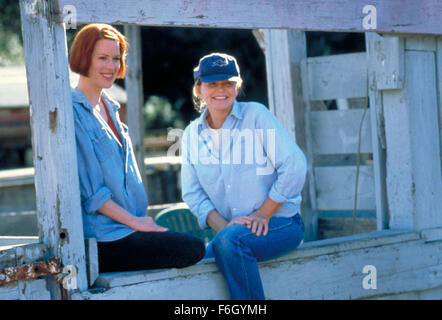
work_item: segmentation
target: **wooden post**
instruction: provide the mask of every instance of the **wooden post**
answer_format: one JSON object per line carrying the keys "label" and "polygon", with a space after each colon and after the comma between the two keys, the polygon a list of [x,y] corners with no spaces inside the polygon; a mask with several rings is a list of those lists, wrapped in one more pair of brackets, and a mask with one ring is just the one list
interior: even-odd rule
{"label": "wooden post", "polygon": [[436,37],[414,36],[407,36],[405,40],[404,57],[404,84],[402,89],[388,90],[382,91],[387,151],[387,186],[390,217],[390,228],[399,228],[419,230],[442,226],[442,215],[440,214],[442,206],[442,189],[440,151],[438,119],[438,103],[436,69]]}
{"label": "wooden post", "polygon": [[70,265],[75,267],[77,272],[76,281],[78,289],[83,290],[87,289],[87,283],[84,240],[80,200],[73,116],[71,94],[69,80],[66,38],[64,26],[53,19],[52,13],[57,11],[56,1],[34,0],[20,0],[20,6],[30,106],[33,152],[34,150],[35,181],[37,204],[37,215],[41,241],[47,245],[50,253],[60,258],[64,266]]}
{"label": "wooden post", "polygon": [[302,194],[302,214],[306,227],[304,241],[317,240],[317,214],[315,209],[314,192],[314,180],[312,170],[312,155],[310,141],[310,122],[308,119],[308,99],[305,99],[303,91],[301,72],[301,61],[306,60],[306,40],[304,32],[291,30],[265,30],[264,33],[267,74],[269,109],[275,114],[285,128],[292,136],[300,147],[305,152],[307,159],[309,168],[305,185]]}
{"label": "wooden post", "polygon": [[[441,156],[440,154],[441,168],[442,166],[442,36],[438,36],[440,37],[437,37],[436,57],[437,73],[437,83],[439,111],[439,121],[440,141],[440,146]],[[442,175],[441,178],[442,180]]]}
{"label": "wooden post", "polygon": [[375,33],[366,33],[367,62],[368,78],[368,85],[370,105],[371,135],[373,155],[373,167],[375,187],[376,204],[377,230],[388,229],[388,208],[386,178],[386,147],[384,121],[384,110],[382,104],[382,90],[402,89],[404,82],[404,56],[403,39],[398,37],[383,37]]}
{"label": "wooden post", "polygon": [[141,53],[141,42],[140,27],[132,25],[124,25],[124,32],[128,40],[129,44],[127,62],[127,73],[125,79],[125,88],[127,95],[127,117],[129,132],[132,142],[137,162],[143,181],[146,190],[147,192],[147,187],[144,162],[144,132],[143,109],[144,103],[143,80]]}

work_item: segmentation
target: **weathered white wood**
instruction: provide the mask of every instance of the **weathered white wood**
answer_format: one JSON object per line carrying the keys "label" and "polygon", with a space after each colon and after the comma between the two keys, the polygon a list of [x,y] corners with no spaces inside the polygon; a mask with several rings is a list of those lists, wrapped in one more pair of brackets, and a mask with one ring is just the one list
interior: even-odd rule
{"label": "weathered white wood", "polygon": [[289,32],[285,30],[265,30],[264,35],[266,50],[266,63],[268,90],[269,108],[271,112],[275,114],[283,126],[291,135],[296,140],[295,128],[294,99],[294,94],[292,76],[292,70],[294,67],[291,62],[291,50],[289,40]]}
{"label": "weathered white wood", "polygon": [[[138,166],[141,171],[144,167],[143,163],[144,155],[144,126],[143,109],[144,101],[143,80],[141,54],[141,43],[140,26],[126,25],[124,27],[124,33],[128,40],[129,44],[127,60],[127,73],[125,79],[125,86],[127,94],[127,120],[131,139]],[[144,174],[141,174],[142,178],[146,191],[147,187],[146,178]]]}
{"label": "weathered white wood", "polygon": [[[313,154],[317,155],[322,154],[338,154],[357,153],[358,147],[358,140],[360,123],[363,117],[364,109],[353,109],[349,110],[311,111],[311,121],[313,149]],[[370,115],[366,114],[363,120],[361,136],[361,144],[360,153],[372,153]]]}
{"label": "weathered white wood", "polygon": [[[260,271],[265,291],[268,299],[358,299],[390,297],[403,293],[417,294],[434,290],[442,286],[442,266],[438,253],[442,248],[442,241],[427,243],[419,237],[419,233],[404,233],[388,231],[372,233],[305,243],[293,252],[276,259],[260,263]],[[102,274],[97,282],[103,286],[103,291],[95,292],[85,292],[73,295],[77,299],[229,299],[225,283],[212,258],[195,265],[184,269],[175,269]],[[367,274],[363,272],[363,268],[368,265],[375,266],[377,289],[363,289],[363,282]]]}
{"label": "weathered white wood", "polygon": [[[343,166],[337,167],[331,166],[329,167],[315,167],[314,171],[316,182],[317,210],[353,210],[354,202],[356,166]],[[357,210],[375,210],[375,205],[374,183],[373,172],[373,166],[360,166],[358,186],[358,199]]]}
{"label": "weathered white wood", "polygon": [[[22,237],[22,241],[19,240],[19,237],[1,237],[10,244],[14,242],[14,240],[19,242],[27,241],[28,244],[21,246],[15,246],[5,250],[0,250],[0,269],[34,263],[40,260],[47,258],[48,254],[47,247],[41,243],[35,243],[36,237]],[[37,279],[30,281],[19,281],[4,286],[0,286],[0,300],[33,300],[31,299],[42,300],[51,299],[52,293],[47,287],[46,279]]]}
{"label": "weathered white wood", "polygon": [[412,36],[410,35],[406,37],[405,42],[405,50],[426,51],[436,51],[436,44],[437,40],[434,36],[430,35],[426,36],[420,35],[414,35]]}
{"label": "weathered white wood", "polygon": [[433,228],[429,229],[426,229],[422,231],[421,232],[421,238],[424,239],[425,242],[440,241],[442,240],[442,228]]}
{"label": "weathered white wood", "polygon": [[88,279],[89,286],[92,286],[98,277],[99,275],[98,252],[97,242],[96,238],[88,238],[85,240],[86,258],[86,265],[87,269]]}
{"label": "weathered white wood", "polygon": [[[311,137],[308,132],[310,123],[306,121],[306,101],[303,95],[301,69],[301,63],[306,57],[306,40],[304,32],[289,30],[264,30],[264,36],[268,90],[269,108],[274,113],[285,128],[292,136],[303,151],[307,154],[307,159],[311,159],[309,151],[308,141]],[[306,226],[306,230],[304,239],[307,241],[317,239],[317,215],[312,206],[313,201],[309,191],[313,183],[313,179],[307,178],[302,193],[303,200],[301,211]]]}
{"label": "weathered white wood", "polygon": [[[442,166],[442,37],[439,36],[437,39],[436,63],[437,69],[437,90],[438,94],[439,114],[439,129],[440,135],[439,133],[440,149],[441,153],[440,157],[441,161],[441,168]],[[442,175],[441,178],[442,180]]]}
{"label": "weathered white wood", "polygon": [[[398,63],[403,55],[403,51],[395,48],[404,47],[399,45],[399,40],[387,40],[390,46],[384,44],[384,38],[374,33],[365,33],[367,58],[367,71],[369,95],[371,134],[373,161],[373,169],[375,188],[377,230],[388,229],[388,216],[386,180],[386,149],[382,99],[380,87],[385,88],[386,83],[392,83],[392,74],[401,74],[401,80],[394,84],[403,88],[404,66],[404,61],[402,57],[402,63]],[[386,47],[390,48],[392,43],[394,50],[388,54],[382,52]],[[389,72],[385,72],[385,60],[391,61],[395,61],[395,63],[388,63],[389,68]],[[395,58],[390,56],[393,54],[397,57]],[[400,78],[394,77],[395,80]],[[396,70],[394,66],[397,66]]]}
{"label": "weathered white wood", "polygon": [[442,206],[442,189],[440,151],[438,119],[438,106],[436,88],[436,74],[435,57],[433,52],[419,51],[405,51],[405,85],[403,90],[383,91],[383,97],[387,146],[387,186],[390,214],[390,228],[413,228],[417,230],[442,226],[442,215],[440,214]]}
{"label": "weathered white wood", "polygon": [[7,187],[19,186],[32,185],[34,182],[34,168],[20,168],[22,169],[0,170],[0,188]]}
{"label": "weathered white wood", "polygon": [[34,243],[38,243],[39,241],[39,237],[35,236],[0,236],[0,251],[9,249],[18,246],[22,246],[28,244]]}
{"label": "weathered white wood", "polygon": [[[129,24],[179,26],[241,28],[286,28],[307,30],[340,31],[346,31],[357,32],[370,31],[400,33],[424,33],[435,34],[442,33],[442,28],[440,24],[440,17],[442,10],[442,3],[438,0],[417,1],[413,0],[391,1],[377,1],[373,4],[375,12],[365,0],[331,0],[327,1],[311,0],[288,1],[284,0],[246,0],[225,2],[216,0],[187,1],[181,0],[156,1],[152,0],[129,0],[125,1],[111,0],[100,2],[93,2],[86,0],[59,0],[59,20],[63,19],[62,9],[66,5],[73,5],[76,9],[78,23],[85,23],[97,21],[113,24]],[[372,21],[370,25],[366,24],[367,19]]]}
{"label": "weathered white wood", "polygon": [[404,82],[404,70],[405,66],[404,61],[404,38],[398,37],[392,37],[382,36],[374,33],[372,34],[366,33],[366,35],[370,41],[367,45],[367,50],[370,60],[366,63],[369,63],[371,68],[370,72],[374,72],[374,74],[372,75],[376,90],[380,90],[399,89],[403,88]]}
{"label": "weathered white wood", "polygon": [[45,279],[36,279],[32,281],[20,281],[8,286],[0,286],[0,300],[51,300],[51,293],[47,288],[47,284]]}
{"label": "weathered white wood", "polygon": [[37,203],[37,211],[41,242],[46,244],[52,254],[59,257],[64,265],[74,265],[78,270],[77,284],[80,289],[87,289],[87,284],[83,232],[79,190],[71,93],[70,89],[65,31],[63,25],[54,23],[52,13],[54,9],[52,1],[32,0],[20,0],[22,28],[31,114],[32,141],[34,154],[35,176]]}
{"label": "weathered white wood", "polygon": [[304,237],[308,240],[318,240],[318,219],[316,187],[316,182],[313,167],[313,162],[314,158],[313,153],[313,148],[312,135],[313,137],[311,122],[311,106],[309,81],[307,64],[307,60],[305,57],[300,63],[301,79],[304,110],[304,129],[305,134],[304,138],[305,144],[305,152],[307,160],[307,172],[306,187],[304,188],[308,201],[303,208],[311,217],[311,230],[313,230],[310,237]]}
{"label": "weathered white wood", "polygon": [[353,98],[364,97],[367,95],[366,64],[366,53],[350,53],[345,54],[308,58],[307,61],[309,88],[309,96],[310,100],[331,100],[341,98]]}

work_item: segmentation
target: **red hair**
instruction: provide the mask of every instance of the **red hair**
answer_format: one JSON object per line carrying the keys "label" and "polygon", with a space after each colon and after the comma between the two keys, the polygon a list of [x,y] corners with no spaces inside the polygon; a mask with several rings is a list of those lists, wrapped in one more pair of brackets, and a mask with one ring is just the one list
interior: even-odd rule
{"label": "red hair", "polygon": [[117,75],[117,78],[124,78],[126,70],[126,65],[125,60],[128,43],[124,35],[122,34],[116,29],[110,25],[94,23],[84,26],[76,35],[70,49],[70,57],[69,62],[71,70],[74,72],[84,76],[88,76],[88,73],[91,63],[92,54],[97,41],[103,39],[110,39],[119,42],[120,52],[120,69]]}

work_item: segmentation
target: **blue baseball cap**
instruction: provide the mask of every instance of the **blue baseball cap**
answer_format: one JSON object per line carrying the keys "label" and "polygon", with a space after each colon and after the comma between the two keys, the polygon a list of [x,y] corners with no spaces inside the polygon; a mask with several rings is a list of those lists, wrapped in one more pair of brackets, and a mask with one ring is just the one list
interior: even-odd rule
{"label": "blue baseball cap", "polygon": [[225,80],[234,81],[241,81],[239,67],[235,58],[229,55],[221,53],[212,53],[201,58],[198,66],[194,70],[194,78],[195,82],[199,77],[202,82],[208,83]]}

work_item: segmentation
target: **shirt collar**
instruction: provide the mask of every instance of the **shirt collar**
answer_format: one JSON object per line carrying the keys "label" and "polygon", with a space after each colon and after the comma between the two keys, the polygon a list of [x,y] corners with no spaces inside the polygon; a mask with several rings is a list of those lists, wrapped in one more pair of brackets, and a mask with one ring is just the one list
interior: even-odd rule
{"label": "shirt collar", "polygon": [[[93,108],[88,101],[84,93],[77,88],[73,88],[71,89],[72,95],[72,99],[73,103],[78,103],[82,105],[87,109],[92,112]],[[120,105],[114,100],[103,90],[102,93],[102,98],[103,98],[106,105],[106,106],[111,107],[117,110],[120,108]]]}
{"label": "shirt collar", "polygon": [[[243,111],[242,104],[239,102],[235,100],[231,111],[228,117],[226,118],[233,116],[237,118],[238,119],[242,119],[243,117]],[[208,127],[206,120],[205,120],[207,115],[208,109],[209,108],[205,107],[202,113],[198,119],[197,118],[198,124],[204,127]]]}

